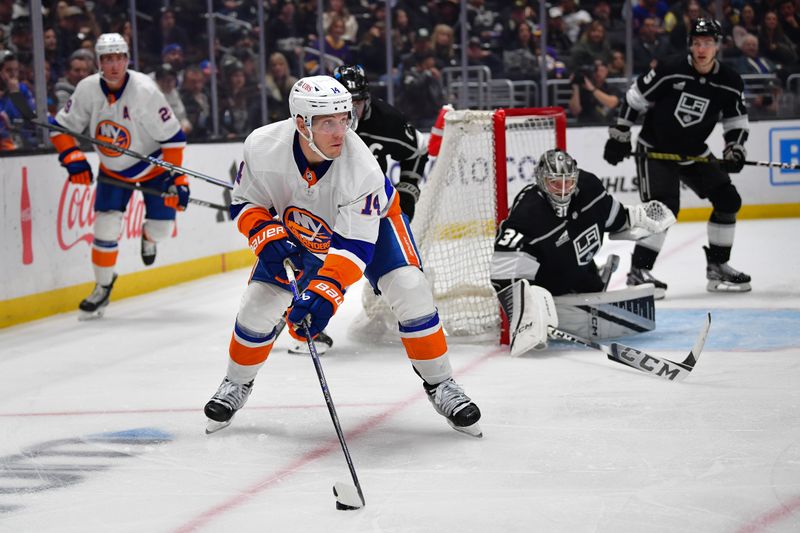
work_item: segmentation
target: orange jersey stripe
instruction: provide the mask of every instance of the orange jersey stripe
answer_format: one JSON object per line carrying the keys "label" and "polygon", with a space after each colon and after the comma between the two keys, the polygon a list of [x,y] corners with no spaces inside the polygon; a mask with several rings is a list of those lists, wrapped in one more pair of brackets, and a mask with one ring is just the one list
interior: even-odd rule
{"label": "orange jersey stripe", "polygon": [[249,239],[250,233],[253,229],[253,228],[262,223],[274,219],[268,210],[262,207],[253,207],[244,210],[237,218],[237,227],[240,232]]}
{"label": "orange jersey stripe", "polygon": [[129,178],[110,170],[101,163],[100,168],[101,172],[111,177],[127,182],[139,182],[151,179],[165,172],[165,169],[154,165],[147,173],[134,178]]}
{"label": "orange jersey stripe", "polygon": [[421,267],[421,262],[413,245],[412,239],[402,218],[402,213],[398,215],[389,217],[388,219],[400,244],[406,259],[411,266]]}
{"label": "orange jersey stripe", "polygon": [[395,194],[387,211],[384,217],[390,217],[399,216],[402,212],[400,205],[399,198],[399,194]]}
{"label": "orange jersey stripe", "polygon": [[183,147],[176,148],[162,148],[162,160],[173,165],[177,166],[181,166],[183,161]]}
{"label": "orange jersey stripe", "polygon": [[60,133],[49,138],[59,154],[70,148],[78,146],[76,141],[71,135]]}
{"label": "orange jersey stripe", "polygon": [[409,359],[420,360],[429,360],[434,359],[443,355],[447,352],[447,346],[443,330],[441,327],[434,333],[424,337],[408,338],[402,337],[401,339],[407,353]]}
{"label": "orange jersey stripe", "polygon": [[347,258],[337,254],[329,253],[326,257],[322,266],[318,271],[318,275],[331,278],[337,281],[345,289],[360,279],[363,273],[359,267],[354,262]]}
{"label": "orange jersey stripe", "polygon": [[115,266],[118,254],[118,249],[111,252],[99,250],[100,249],[92,248],[92,263],[99,267],[111,267]]}
{"label": "orange jersey stripe", "polygon": [[231,359],[238,364],[243,365],[253,365],[262,363],[267,359],[274,343],[272,342],[264,346],[254,347],[248,347],[241,344],[237,341],[234,334],[232,334],[229,350],[229,355]]}

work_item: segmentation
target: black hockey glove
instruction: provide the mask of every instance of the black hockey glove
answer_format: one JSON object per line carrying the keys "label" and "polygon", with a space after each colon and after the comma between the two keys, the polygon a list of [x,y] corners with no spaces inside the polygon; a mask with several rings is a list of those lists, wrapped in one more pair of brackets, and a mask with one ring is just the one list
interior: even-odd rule
{"label": "black hockey glove", "polygon": [[409,222],[413,219],[415,212],[415,206],[420,194],[420,190],[414,181],[401,181],[394,187],[400,195],[400,199],[399,199],[402,212],[408,217]]}
{"label": "black hockey glove", "polygon": [[735,143],[728,143],[724,149],[723,154],[723,160],[720,162],[722,169],[729,173],[739,173],[744,168],[746,157],[746,150],[742,145]]}
{"label": "black hockey glove", "polygon": [[609,138],[606,143],[603,156],[608,163],[615,165],[621,162],[632,154],[631,139],[631,134],[630,129],[626,126],[618,126],[609,126]]}

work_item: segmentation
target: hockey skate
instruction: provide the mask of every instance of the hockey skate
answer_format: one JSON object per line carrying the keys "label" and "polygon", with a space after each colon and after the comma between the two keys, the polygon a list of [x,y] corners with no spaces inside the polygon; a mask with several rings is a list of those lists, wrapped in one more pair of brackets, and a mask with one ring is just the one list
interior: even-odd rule
{"label": "hockey skate", "polygon": [[230,381],[226,376],[214,395],[204,408],[204,413],[209,419],[205,434],[210,434],[225,428],[231,424],[232,419],[236,412],[244,406],[251,392],[253,384],[253,380],[244,384],[238,384]]}
{"label": "hockey skate", "polygon": [[451,378],[436,385],[431,385],[426,382],[423,383],[429,400],[437,412],[446,418],[450,426],[455,430],[478,438],[482,437],[482,431],[478,423],[481,416],[480,410],[464,392],[463,388]]}
{"label": "hockey skate", "polygon": [[637,268],[632,265],[627,277],[627,286],[635,286],[645,284],[651,284],[655,286],[654,299],[657,300],[664,299],[668,285],[665,283],[655,278],[651,273],[649,269]]}
{"label": "hockey skate", "polygon": [[153,264],[156,258],[157,248],[156,243],[145,238],[143,233],[141,240],[141,257],[143,262],[145,266],[149,266]]}
{"label": "hockey skate", "polygon": [[115,272],[109,285],[104,285],[96,284],[91,294],[85,299],[80,302],[79,307],[80,313],[78,319],[82,321],[100,318],[104,315],[105,308],[108,306],[111,292],[118,275]]}
{"label": "hockey skate", "polygon": [[707,260],[706,275],[708,280],[707,285],[707,291],[712,292],[747,292],[751,290],[751,277],[732,268],[727,262],[723,263],[718,263],[712,262],[710,255],[710,248],[703,246]]}
{"label": "hockey skate", "polygon": [[[327,352],[332,346],[333,342],[332,338],[322,331],[314,339],[313,338],[317,354],[321,356]],[[298,340],[292,337],[292,343],[288,349],[288,353],[300,355],[310,355],[310,351],[307,342]]]}

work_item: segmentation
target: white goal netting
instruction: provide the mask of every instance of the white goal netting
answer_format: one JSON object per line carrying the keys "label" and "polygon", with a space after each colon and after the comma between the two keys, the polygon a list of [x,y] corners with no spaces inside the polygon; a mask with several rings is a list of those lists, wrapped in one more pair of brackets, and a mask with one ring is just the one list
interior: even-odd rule
{"label": "white goal netting", "polygon": [[[564,111],[550,109],[504,110],[500,115],[494,111],[449,111],[446,116],[441,151],[421,189],[412,228],[445,330],[452,340],[476,341],[497,339],[501,330],[501,319],[497,300],[490,282],[490,265],[498,219],[505,218],[508,207],[521,189],[534,181],[534,168],[541,153],[564,143]],[[388,308],[365,288],[364,306],[367,320],[376,332],[379,328],[387,333],[397,328]],[[497,163],[505,160],[504,166]]]}

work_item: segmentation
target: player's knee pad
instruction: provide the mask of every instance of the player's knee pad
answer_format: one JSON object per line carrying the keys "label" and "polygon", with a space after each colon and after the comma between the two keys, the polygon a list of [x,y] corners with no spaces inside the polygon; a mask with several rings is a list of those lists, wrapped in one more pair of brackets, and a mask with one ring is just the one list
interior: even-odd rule
{"label": "player's knee pad", "polygon": [[[740,210],[742,203],[741,197],[735,187],[732,183],[727,183],[714,190],[708,195],[717,217],[728,215],[733,215],[735,221],[735,215]],[[725,220],[719,219],[720,222],[726,222]]]}
{"label": "player's knee pad", "polygon": [[280,320],[292,300],[291,293],[272,284],[253,281],[247,287],[242,297],[237,318],[237,324],[253,334],[269,334]]}
{"label": "player's knee pad", "polygon": [[154,242],[161,242],[167,238],[172,230],[174,221],[170,220],[162,220],[146,219],[142,227],[143,234],[146,235],[147,240]]}
{"label": "player's knee pad", "polygon": [[94,239],[102,241],[118,241],[120,234],[123,217],[123,213],[119,211],[102,211],[96,213],[94,225]]}
{"label": "player's knee pad", "polygon": [[381,277],[378,281],[378,286],[383,296],[400,324],[423,317],[429,316],[436,312],[432,293],[428,282],[423,273],[418,268],[410,266],[404,266],[389,272]]}

